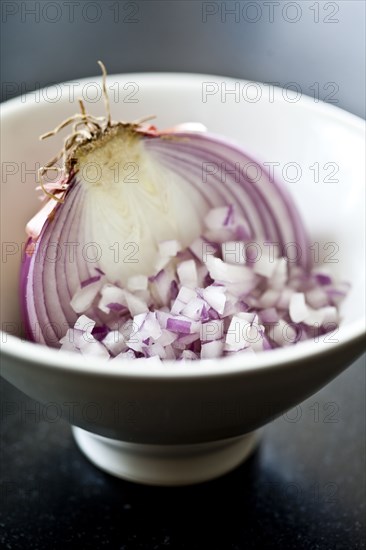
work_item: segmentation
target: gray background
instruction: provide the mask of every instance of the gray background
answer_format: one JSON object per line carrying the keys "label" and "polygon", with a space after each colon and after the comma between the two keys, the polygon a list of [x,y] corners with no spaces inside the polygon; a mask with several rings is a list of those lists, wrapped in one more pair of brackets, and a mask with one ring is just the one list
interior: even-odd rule
{"label": "gray background", "polygon": [[[363,357],[329,385],[287,415],[267,426],[262,445],[252,459],[229,475],[211,483],[180,490],[169,490],[141,487],[111,478],[93,467],[76,448],[68,424],[35,421],[19,413],[3,418],[1,439],[4,445],[0,490],[4,505],[0,521],[0,541],[8,548],[63,548],[69,544],[84,547],[201,549],[206,547],[241,548],[365,549],[364,513],[365,503],[365,362]],[[318,96],[360,116],[365,117],[365,4],[363,0],[328,2],[249,2],[150,1],[126,2],[104,0],[99,2],[76,1],[73,16],[70,2],[2,1],[1,28],[1,100],[50,84],[100,74],[95,60],[103,59],[110,73],[150,71],[182,71],[224,75],[281,84],[295,83],[305,94]],[[2,401],[12,405],[18,411],[35,409],[34,402],[6,383],[2,382]],[[225,8],[238,10],[235,15],[225,14]],[[207,10],[218,11],[204,21]],[[336,417],[328,417],[335,406]]]}
{"label": "gray background", "polygon": [[[267,82],[277,82],[283,86],[294,81],[305,94],[335,101],[337,105],[360,116],[365,117],[365,2],[361,0],[335,1],[296,1],[201,2],[196,0],[157,0],[130,1],[114,0],[69,2],[60,0],[54,1],[2,1],[2,37],[1,42],[2,82],[2,101],[38,86],[99,74],[96,59],[103,59],[110,73],[149,71],[184,71],[223,75]],[[210,16],[208,11],[217,11]]]}

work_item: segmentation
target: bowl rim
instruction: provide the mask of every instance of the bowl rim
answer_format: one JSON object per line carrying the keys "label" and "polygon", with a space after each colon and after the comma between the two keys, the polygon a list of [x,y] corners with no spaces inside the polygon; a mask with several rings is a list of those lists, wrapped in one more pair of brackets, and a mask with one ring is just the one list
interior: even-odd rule
{"label": "bowl rim", "polygon": [[[0,347],[2,354],[6,357],[20,360],[26,363],[36,364],[42,368],[52,368],[70,373],[82,373],[86,375],[100,375],[133,378],[161,378],[165,379],[188,378],[204,378],[214,376],[228,376],[234,374],[243,374],[255,371],[285,367],[304,358],[322,357],[330,352],[335,353],[352,344],[357,345],[362,339],[366,330],[365,315],[344,326],[340,325],[342,341],[330,342],[306,340],[295,345],[268,351],[260,352],[245,359],[245,353],[239,353],[230,357],[192,361],[164,361],[142,358],[137,362],[129,360],[121,360],[119,364],[115,363],[101,364],[97,358],[81,356],[72,352],[63,351],[30,342],[0,331],[1,342]],[[180,80],[179,85],[188,87],[205,79],[221,82],[225,81],[265,85],[261,82],[210,74],[193,73],[149,72],[111,74],[107,77],[123,80],[132,78],[149,81],[149,85],[159,87],[163,79],[165,85],[176,84]],[[296,104],[303,108],[321,113],[334,121],[345,124],[365,133],[365,120],[334,105],[322,101],[316,102],[310,97],[303,94]],[[41,101],[24,101],[24,97],[32,97],[30,93],[23,96],[18,96],[0,104],[1,116],[11,116],[20,107],[47,104],[42,95]],[[101,81],[101,76],[92,76],[77,80],[78,87],[91,81]],[[274,86],[274,102],[283,100],[282,87]],[[65,84],[76,81],[66,81],[58,84]]]}
{"label": "bowl rim", "polygon": [[129,359],[121,360],[119,364],[106,362],[101,365],[97,358],[81,356],[73,352],[64,351],[60,353],[58,349],[26,341],[1,331],[1,342],[0,349],[4,357],[16,359],[35,365],[39,368],[50,368],[70,374],[75,373],[87,375],[99,375],[125,378],[166,379],[219,377],[257,372],[276,368],[285,368],[304,359],[322,358],[327,355],[340,353],[344,349],[352,345],[358,348],[364,340],[365,332],[365,322],[363,319],[342,328],[342,341],[332,342],[314,342],[310,340],[300,342],[296,345],[260,352],[255,355],[250,354],[250,359],[246,365],[245,352],[229,357],[191,361],[167,361],[161,362],[141,357],[137,362]]}

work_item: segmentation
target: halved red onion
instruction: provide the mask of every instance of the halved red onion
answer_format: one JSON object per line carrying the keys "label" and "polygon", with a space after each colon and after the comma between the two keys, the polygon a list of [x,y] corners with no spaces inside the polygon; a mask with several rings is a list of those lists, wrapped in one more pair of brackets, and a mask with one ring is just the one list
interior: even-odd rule
{"label": "halved red onion", "polygon": [[[78,170],[70,175],[64,203],[55,205],[51,218],[46,218],[30,262],[25,262],[27,284],[23,300],[31,338],[55,347],[61,335],[59,326],[73,326],[80,310],[76,312],[69,304],[82,282],[95,278],[95,268],[101,269],[109,280],[125,286],[130,278],[136,276],[151,276],[151,269],[161,256],[158,249],[169,257],[177,251],[177,242],[184,247],[191,244],[202,232],[201,220],[212,206],[230,202],[236,205],[230,217],[226,204],[208,218],[209,229],[219,231],[237,229],[237,223],[246,224],[252,240],[279,242],[282,247],[291,242],[297,242],[303,252],[299,261],[301,266],[308,266],[309,260],[306,234],[292,201],[284,190],[270,181],[264,170],[260,181],[254,182],[241,174],[237,183],[230,172],[235,163],[243,166],[252,161],[237,147],[222,139],[213,136],[194,133],[175,134],[176,139],[169,140],[166,135],[145,135],[139,131],[118,126],[109,140],[91,153],[86,153],[82,147],[74,162]],[[235,265],[231,268],[219,259],[210,259],[209,271],[222,268],[228,271],[228,281],[241,281],[248,267]],[[198,279],[193,262],[188,260],[178,271],[178,278],[194,287]],[[122,163],[126,158],[135,163],[139,170],[139,182],[125,183]],[[88,181],[88,172],[95,163],[98,167],[110,156],[108,167],[101,169],[100,181]],[[167,304],[168,290],[157,277],[156,284],[162,304]],[[220,168],[223,163],[227,169],[226,182],[222,181],[212,166]],[[120,167],[122,173],[118,181],[114,182],[110,167],[115,164]],[[207,163],[210,169],[206,179],[202,175]],[[40,327],[39,337],[35,333],[35,324]],[[59,257],[54,261],[56,251]]]}
{"label": "halved red onion", "polygon": [[[239,351],[255,352],[299,341],[310,334],[297,334],[302,327],[339,321],[337,308],[347,291],[347,286],[334,282],[330,274],[312,268],[307,235],[298,212],[286,190],[240,148],[229,140],[184,126],[162,132],[139,123],[111,123],[110,114],[103,121],[86,113],[82,105],[82,115],[75,115],[74,133],[64,142],[64,174],[58,183],[42,187],[49,199],[28,225],[29,240],[21,272],[21,300],[26,331],[32,341],[64,349],[106,357],[142,357],[168,359],[193,359],[214,357]],[[295,246],[297,255],[294,261],[286,257],[288,245]],[[251,177],[246,167],[257,165],[257,177]],[[86,319],[92,319],[93,329],[85,328]],[[265,323],[276,325],[271,334]],[[236,337],[232,332],[235,323],[239,331]]]}

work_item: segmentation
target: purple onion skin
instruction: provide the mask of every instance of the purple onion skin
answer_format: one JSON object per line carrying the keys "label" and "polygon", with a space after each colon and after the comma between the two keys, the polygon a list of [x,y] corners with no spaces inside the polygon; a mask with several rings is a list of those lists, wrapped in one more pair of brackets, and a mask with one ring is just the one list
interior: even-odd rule
{"label": "purple onion skin", "polygon": [[20,305],[21,325],[24,331],[24,335],[26,339],[31,341],[35,341],[31,328],[26,301],[27,301],[26,290],[28,275],[31,263],[32,256],[26,253],[27,247],[32,243],[32,239],[30,237],[26,243],[21,263],[20,271],[19,286]]}

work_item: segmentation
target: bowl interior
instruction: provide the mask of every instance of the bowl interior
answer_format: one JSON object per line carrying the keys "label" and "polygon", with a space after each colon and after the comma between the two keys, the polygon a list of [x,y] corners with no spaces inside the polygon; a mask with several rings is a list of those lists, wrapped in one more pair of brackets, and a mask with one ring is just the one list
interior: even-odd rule
{"label": "bowl interior", "polygon": [[[169,127],[180,122],[197,121],[206,125],[209,131],[229,137],[241,144],[250,156],[272,167],[275,176],[283,182],[294,198],[307,227],[316,261],[352,284],[352,288],[342,308],[343,323],[348,326],[364,316],[365,249],[364,242],[365,210],[364,189],[365,174],[364,127],[360,119],[331,106],[303,97],[298,101],[283,95],[281,89],[275,89],[272,97],[265,85],[257,85],[262,97],[248,100],[248,94],[241,94],[240,101],[232,94],[225,95],[222,90],[234,88],[244,90],[246,83],[211,76],[158,74],[108,76],[108,83],[112,90],[111,99],[112,118],[130,121],[152,113],[157,116],[156,125],[160,128]],[[76,83],[16,99],[2,105],[1,152],[3,165],[1,187],[1,224],[2,246],[1,281],[1,329],[16,335],[20,329],[18,290],[18,277],[25,235],[24,226],[40,205],[34,189],[36,185],[36,170],[59,150],[66,132],[42,142],[38,140],[39,135],[51,129],[78,110],[77,97],[83,97],[89,111],[100,115],[104,111],[102,102],[88,101],[93,89],[88,86],[91,80],[100,88],[100,78]],[[206,90],[213,90],[211,95],[206,94]]]}

